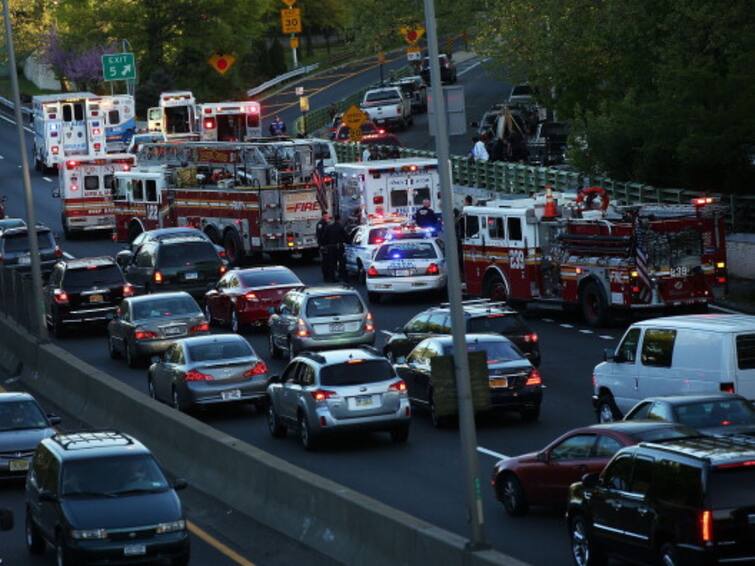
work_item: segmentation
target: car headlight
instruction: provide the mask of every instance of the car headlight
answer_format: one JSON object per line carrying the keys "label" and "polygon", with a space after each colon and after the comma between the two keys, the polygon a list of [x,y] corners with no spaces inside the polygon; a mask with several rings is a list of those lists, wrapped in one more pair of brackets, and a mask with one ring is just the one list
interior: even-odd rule
{"label": "car headlight", "polygon": [[156,534],[162,534],[174,532],[181,531],[185,530],[186,525],[184,520],[180,520],[176,521],[163,523],[158,524],[156,528]]}
{"label": "car headlight", "polygon": [[72,538],[79,540],[99,540],[106,539],[108,535],[107,530],[103,529],[88,529],[84,530],[72,530],[71,533]]}

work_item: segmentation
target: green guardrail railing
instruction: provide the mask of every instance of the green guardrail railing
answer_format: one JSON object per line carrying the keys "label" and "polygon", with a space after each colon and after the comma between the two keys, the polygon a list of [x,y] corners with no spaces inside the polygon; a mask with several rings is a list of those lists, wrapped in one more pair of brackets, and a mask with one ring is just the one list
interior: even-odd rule
{"label": "green guardrail railing", "polygon": [[[689,204],[693,198],[701,196],[699,192],[681,189],[659,188],[637,182],[620,182],[609,178],[549,167],[543,167],[505,162],[475,162],[464,156],[452,156],[450,160],[454,185],[484,188],[497,192],[527,194],[542,191],[548,186],[558,191],[576,190],[586,186],[600,186],[606,189],[613,200],[625,204]],[[736,195],[708,194],[718,199],[720,203],[727,206],[727,222],[729,229],[735,232],[755,232],[755,195]],[[339,163],[360,161],[363,149],[360,143],[335,143]],[[419,157],[436,158],[435,152],[408,148],[400,148],[400,157]],[[386,147],[381,149],[395,149]]]}

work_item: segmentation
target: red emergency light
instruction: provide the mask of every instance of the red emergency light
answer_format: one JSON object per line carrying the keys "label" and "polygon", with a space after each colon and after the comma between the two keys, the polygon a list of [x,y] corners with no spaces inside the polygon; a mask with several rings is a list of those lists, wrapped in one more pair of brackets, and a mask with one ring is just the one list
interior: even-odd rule
{"label": "red emergency light", "polygon": [[246,108],[246,112],[249,113],[254,114],[258,114],[259,112],[259,107],[257,106],[249,106],[247,107]]}
{"label": "red emergency light", "polygon": [[215,118],[211,117],[212,118],[205,118],[204,121],[204,128],[208,130],[215,129],[216,125],[216,121]]}
{"label": "red emergency light", "polygon": [[57,155],[59,152],[59,147],[57,146],[52,146],[51,149],[53,155]]}
{"label": "red emergency light", "polygon": [[69,170],[71,170],[75,168],[78,163],[74,160],[68,160],[70,161],[66,161],[66,168]]}
{"label": "red emergency light", "polygon": [[206,114],[210,114],[212,113],[212,109],[208,107],[209,108],[204,108],[204,113]]}
{"label": "red emergency light", "polygon": [[704,206],[708,204],[712,204],[715,200],[711,197],[700,197],[698,198],[693,198],[691,202],[692,202],[693,205],[698,206]]}

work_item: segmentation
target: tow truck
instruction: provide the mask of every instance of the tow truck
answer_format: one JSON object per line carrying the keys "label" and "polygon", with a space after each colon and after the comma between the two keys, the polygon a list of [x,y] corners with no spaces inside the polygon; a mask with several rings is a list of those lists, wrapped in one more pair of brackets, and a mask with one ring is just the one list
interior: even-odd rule
{"label": "tow truck", "polygon": [[713,297],[713,287],[727,282],[724,209],[707,196],[695,199],[689,204],[670,205],[648,204],[625,206],[610,205],[607,191],[600,187],[588,187],[573,196],[548,191],[532,198],[491,201],[484,206],[468,206],[463,209],[463,262],[466,290],[469,295],[562,309],[579,308],[589,326],[602,326],[617,312],[672,310],[704,311]]}

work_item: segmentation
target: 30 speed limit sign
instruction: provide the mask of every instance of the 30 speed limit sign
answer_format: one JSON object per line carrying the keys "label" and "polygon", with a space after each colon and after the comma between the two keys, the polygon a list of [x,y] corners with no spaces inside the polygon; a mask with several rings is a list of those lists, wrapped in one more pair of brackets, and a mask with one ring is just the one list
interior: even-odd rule
{"label": "30 speed limit sign", "polygon": [[281,21],[282,33],[286,34],[301,33],[302,29],[301,17],[299,8],[281,9]]}

